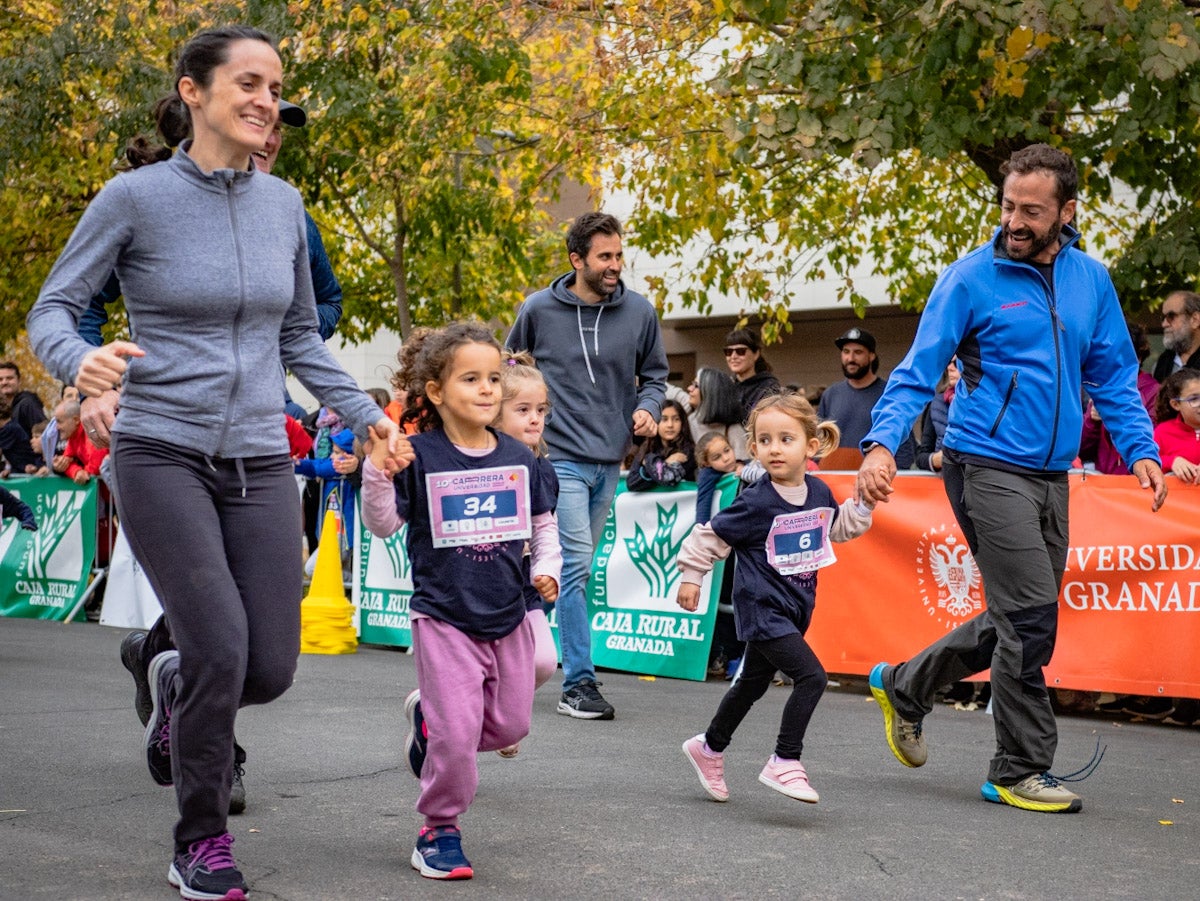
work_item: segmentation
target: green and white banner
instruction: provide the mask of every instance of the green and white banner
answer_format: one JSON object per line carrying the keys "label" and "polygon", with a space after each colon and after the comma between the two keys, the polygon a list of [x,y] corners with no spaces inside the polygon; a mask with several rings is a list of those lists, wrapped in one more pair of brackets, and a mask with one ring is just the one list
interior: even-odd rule
{"label": "green and white banner", "polygon": [[[621,483],[593,561],[588,601],[594,664],[614,670],[704,680],[725,562],[719,562],[703,584],[700,607],[693,614],[682,610],[674,601],[679,579],[676,559],[680,545],[695,523],[695,484],[646,492],[627,492]],[[385,540],[373,536],[362,525],[358,515],[359,540],[355,544],[352,600],[358,608],[361,642],[406,647],[412,643],[408,603],[413,593],[410,568],[405,547],[406,529]],[[725,476],[714,493],[714,510],[727,506],[737,494],[737,476]],[[549,619],[557,644],[556,615],[552,607]]]}
{"label": "green and white banner", "polygon": [[407,524],[400,531],[386,539],[377,538],[362,525],[362,517],[360,508],[355,519],[359,533],[354,547],[352,601],[359,611],[358,626],[360,642],[405,647],[411,646],[411,626],[409,614],[409,601],[413,593],[410,562],[406,552]]}
{"label": "green and white banner", "polygon": [[[620,484],[594,558],[588,598],[594,665],[611,669],[703,681],[705,677],[725,562],[719,561],[702,585],[700,605],[695,613],[686,612],[675,603],[680,575],[676,562],[680,547],[696,521],[696,491],[692,482],[675,489],[629,492]],[[733,501],[738,485],[737,476],[726,476],[718,483],[713,508],[723,508]]]}
{"label": "green and white banner", "polygon": [[96,548],[96,514],[97,490],[95,480],[81,487],[62,476],[35,477],[15,476],[5,481],[5,487],[31,507],[39,527],[36,532],[22,531],[16,519],[4,519],[0,525],[0,616],[65,620],[87,587]]}

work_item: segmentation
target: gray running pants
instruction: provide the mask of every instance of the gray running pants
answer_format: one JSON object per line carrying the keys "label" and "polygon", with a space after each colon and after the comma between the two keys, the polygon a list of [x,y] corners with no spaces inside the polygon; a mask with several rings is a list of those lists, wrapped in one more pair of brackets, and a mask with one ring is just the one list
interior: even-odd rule
{"label": "gray running pants", "polygon": [[1059,595],[1068,549],[1068,484],[1066,476],[1035,477],[967,464],[961,470],[962,498],[953,496],[954,479],[946,480],[951,501],[968,537],[974,536],[972,551],[982,576],[987,608],[903,664],[885,669],[885,685],[901,718],[917,722],[932,711],[936,691],[991,667],[992,711],[997,742],[987,779],[1004,786],[1051,768],[1057,746],[1057,729],[1042,669],[1052,657],[1056,637]]}
{"label": "gray running pants", "polygon": [[180,817],[175,829],[175,850],[184,850],[191,842],[225,832],[234,754],[234,723],[239,706],[265,703],[281,695],[292,683],[299,653],[302,582],[300,501],[289,458],[284,454],[238,460],[206,457],[193,450],[119,432],[113,438],[113,466],[120,517],[133,552],[162,603],[181,660],[170,724],[172,771]]}

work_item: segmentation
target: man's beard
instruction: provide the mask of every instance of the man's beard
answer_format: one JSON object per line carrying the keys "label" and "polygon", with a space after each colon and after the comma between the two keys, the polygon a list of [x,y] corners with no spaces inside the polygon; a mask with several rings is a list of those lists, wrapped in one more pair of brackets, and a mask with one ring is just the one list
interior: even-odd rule
{"label": "man's beard", "polygon": [[1189,349],[1192,343],[1193,335],[1193,329],[1188,325],[1183,325],[1173,330],[1164,330],[1163,345],[1165,349],[1178,353]]}
{"label": "man's beard", "polygon": [[842,368],[845,378],[852,380],[857,380],[863,378],[870,372],[870,364],[862,365],[855,363],[843,363]]}
{"label": "man's beard", "polygon": [[1004,240],[1004,247],[1010,258],[1016,261],[1031,261],[1053,243],[1057,243],[1062,225],[1057,223],[1046,232],[1040,235],[1028,228],[1021,229],[1016,234],[1022,237],[1031,237],[1032,239],[1027,250],[1019,255],[1010,247],[1009,238],[1015,234],[1005,225],[1002,230],[1002,236]]}
{"label": "man's beard", "polygon": [[581,272],[580,276],[589,289],[600,297],[604,298],[612,296],[619,285],[619,280],[616,286],[610,286],[605,284],[604,280],[605,270],[593,270],[585,266]]}

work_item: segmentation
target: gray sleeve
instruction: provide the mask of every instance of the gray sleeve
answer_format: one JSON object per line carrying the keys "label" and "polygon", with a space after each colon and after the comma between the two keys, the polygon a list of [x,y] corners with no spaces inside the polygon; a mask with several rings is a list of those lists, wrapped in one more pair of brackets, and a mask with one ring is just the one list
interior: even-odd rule
{"label": "gray sleeve", "polygon": [[666,390],[669,368],[657,315],[647,300],[649,321],[642,338],[642,346],[639,354],[637,408],[647,410],[657,421],[660,417]]}
{"label": "gray sleeve", "polygon": [[321,403],[334,407],[360,438],[365,438],[367,426],[376,423],[384,414],[372,398],[364,392],[337,361],[322,339],[318,329],[318,315],[307,249],[306,225],[301,201],[298,192],[295,196],[297,227],[303,239],[293,263],[294,298],[282,324],[280,334],[280,353],[283,363]]}
{"label": "gray sleeve", "polygon": [[55,377],[72,385],[83,357],[94,348],[78,335],[78,323],[93,296],[100,292],[113,272],[121,252],[129,240],[132,222],[136,219],[127,190],[119,177],[108,183],[88,206],[51,271],[26,319],[26,326],[35,354]]}

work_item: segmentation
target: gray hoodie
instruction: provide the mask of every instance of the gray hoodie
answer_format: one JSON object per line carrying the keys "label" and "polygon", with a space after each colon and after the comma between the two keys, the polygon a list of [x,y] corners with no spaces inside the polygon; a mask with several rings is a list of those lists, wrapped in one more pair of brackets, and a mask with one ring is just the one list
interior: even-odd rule
{"label": "gray hoodie", "polygon": [[114,432],[134,434],[228,458],[287,453],[280,359],[320,401],[336,409],[361,434],[382,412],[339,365],[320,339],[308,258],[304,212],[299,192],[282,180],[254,171],[217,170],[206,176],[186,154],[187,144],[169,160],[125,173],[111,180],[89,205],[47,279],[27,319],[28,335],[39,358],[56,377],[73,384],[83,357],[94,348],[77,335],[77,321],[114,270],[123,290],[133,339],[146,353],[129,361]]}
{"label": "gray hoodie", "polygon": [[509,348],[531,352],[548,385],[553,414],[545,429],[545,440],[553,460],[610,463],[621,461],[630,445],[632,415],[636,408],[646,410],[657,420],[660,416],[668,369],[657,313],[647,299],[619,283],[615,294],[599,303],[588,303],[570,290],[576,277],[574,271],[555,280],[549,288],[530,295],[522,305],[507,341]]}

